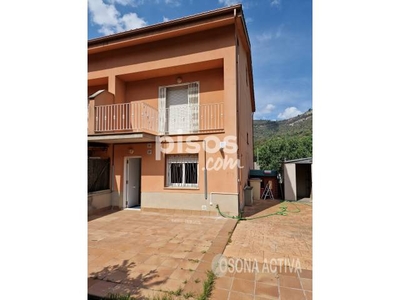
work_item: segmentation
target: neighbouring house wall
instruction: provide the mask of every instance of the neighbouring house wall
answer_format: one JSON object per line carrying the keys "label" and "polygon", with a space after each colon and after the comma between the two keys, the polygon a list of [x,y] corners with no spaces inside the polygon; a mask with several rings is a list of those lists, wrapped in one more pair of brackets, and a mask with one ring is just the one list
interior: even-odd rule
{"label": "neighbouring house wall", "polygon": [[286,163],[288,164],[283,164],[284,182],[284,192],[285,200],[297,200],[297,196],[296,192],[297,188],[296,183],[296,164],[292,164]]}

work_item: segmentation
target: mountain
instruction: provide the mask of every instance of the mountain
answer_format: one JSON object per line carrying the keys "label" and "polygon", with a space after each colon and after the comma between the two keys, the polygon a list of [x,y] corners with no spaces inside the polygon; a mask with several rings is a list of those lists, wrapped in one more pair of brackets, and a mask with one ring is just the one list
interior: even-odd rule
{"label": "mountain", "polygon": [[299,136],[297,137],[312,135],[312,109],[310,109],[302,114],[292,118],[284,120],[279,121],[263,120],[253,120],[254,145],[259,145],[266,141],[265,140],[280,136],[285,137]]}

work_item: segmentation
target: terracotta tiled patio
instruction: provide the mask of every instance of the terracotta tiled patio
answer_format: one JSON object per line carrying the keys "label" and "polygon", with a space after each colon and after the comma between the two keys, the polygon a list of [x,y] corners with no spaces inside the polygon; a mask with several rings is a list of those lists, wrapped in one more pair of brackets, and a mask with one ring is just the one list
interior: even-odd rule
{"label": "terracotta tiled patio", "polygon": [[[312,208],[311,203],[292,203],[284,202],[288,212],[286,216],[277,215],[245,221],[240,221],[237,225],[229,242],[223,254],[228,259],[242,263],[234,265],[226,272],[225,276],[218,278],[211,299],[251,299],[308,300],[312,299]],[[255,218],[280,211],[281,200],[260,200],[255,202],[253,206],[245,207],[245,217]],[[251,272],[242,268],[245,262],[250,263],[252,267],[257,262],[258,268]]]}
{"label": "terracotta tiled patio", "polygon": [[88,224],[88,294],[103,297],[109,293],[130,294],[138,299],[160,295],[160,291],[175,291],[181,288],[186,295],[199,295],[202,290],[203,282],[206,278],[206,271],[211,269],[211,262],[215,255],[222,253],[237,221],[218,217],[143,212],[131,210],[123,210],[96,218],[92,217]]}
{"label": "terracotta tiled patio", "polygon": [[88,226],[88,292],[92,295],[103,297],[109,293],[130,294],[137,299],[158,296],[165,291],[176,291],[181,288],[181,296],[176,299],[194,298],[201,293],[207,270],[211,270],[213,258],[222,253],[225,257],[236,261],[258,263],[259,271],[240,270],[234,267],[216,280],[211,299],[302,299],[312,300],[312,204],[292,203],[285,203],[288,212],[286,216],[275,215],[264,218],[256,218],[279,211],[281,202],[277,200],[261,200],[255,202],[253,206],[245,208],[245,216],[257,219],[237,222],[233,219],[207,216],[145,212],[130,210],[119,211],[91,217]]}

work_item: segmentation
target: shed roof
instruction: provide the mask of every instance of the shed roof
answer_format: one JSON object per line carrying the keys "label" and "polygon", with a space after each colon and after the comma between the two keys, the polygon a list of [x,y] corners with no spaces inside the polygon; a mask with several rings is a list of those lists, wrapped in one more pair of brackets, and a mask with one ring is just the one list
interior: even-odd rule
{"label": "shed roof", "polygon": [[250,170],[249,174],[252,178],[254,176],[261,177],[276,177],[277,175],[277,171],[275,170]]}
{"label": "shed roof", "polygon": [[312,164],[312,157],[307,157],[309,158],[302,158],[298,159],[288,160],[281,162],[284,164],[290,163],[299,164]]}

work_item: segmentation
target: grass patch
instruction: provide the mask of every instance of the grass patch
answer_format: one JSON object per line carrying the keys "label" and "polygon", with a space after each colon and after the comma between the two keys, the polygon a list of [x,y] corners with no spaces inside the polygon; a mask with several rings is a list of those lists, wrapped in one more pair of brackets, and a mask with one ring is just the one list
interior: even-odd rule
{"label": "grass patch", "polygon": [[199,283],[200,281],[200,279],[198,278],[197,279],[196,278],[194,282],[196,283]]}
{"label": "grass patch", "polygon": [[125,295],[109,293],[106,298],[103,299],[106,300],[104,299],[108,300],[129,300],[131,299],[130,294]]}
{"label": "grass patch", "polygon": [[189,281],[185,280],[184,279],[183,284],[187,284],[187,282]]}
{"label": "grass patch", "polygon": [[187,293],[183,294],[183,297],[186,299],[191,298],[195,296],[193,292],[185,292]]}
{"label": "grass patch", "polygon": [[174,299],[173,295],[168,294],[164,294],[162,295],[157,295],[150,298],[147,298],[147,300],[174,300]]}
{"label": "grass patch", "polygon": [[183,290],[180,286],[176,291],[169,291],[168,293],[169,295],[180,296],[182,294]]}
{"label": "grass patch", "polygon": [[208,252],[206,250],[202,250],[201,253],[204,254]]}
{"label": "grass patch", "polygon": [[212,291],[214,287],[216,276],[212,271],[207,271],[207,277],[206,281],[204,281],[203,286],[203,290],[202,294],[195,300],[208,300],[211,295]]}
{"label": "grass patch", "polygon": [[199,259],[188,259],[188,261],[196,263],[200,262],[199,261]]}

